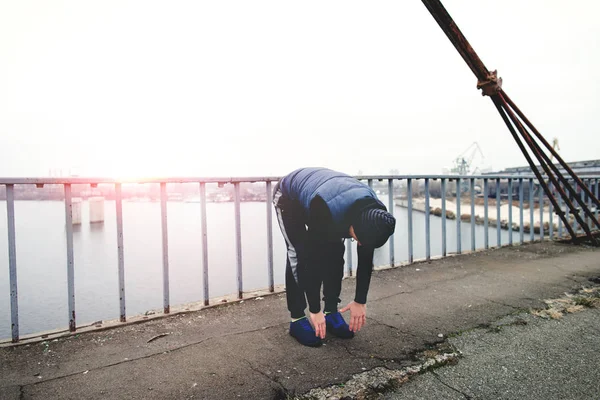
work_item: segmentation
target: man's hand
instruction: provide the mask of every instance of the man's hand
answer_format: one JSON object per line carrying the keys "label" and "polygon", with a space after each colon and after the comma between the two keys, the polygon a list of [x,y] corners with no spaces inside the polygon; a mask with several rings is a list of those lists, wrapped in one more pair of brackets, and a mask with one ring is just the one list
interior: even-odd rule
{"label": "man's hand", "polygon": [[315,314],[311,313],[309,313],[311,322],[315,330],[315,332],[316,336],[322,339],[326,338],[325,337],[326,331],[326,327],[325,316],[324,314],[321,310],[320,312]]}
{"label": "man's hand", "polygon": [[359,331],[366,323],[366,305],[357,303],[353,301],[339,311],[342,313],[350,310],[350,320],[349,327],[350,331],[355,332]]}

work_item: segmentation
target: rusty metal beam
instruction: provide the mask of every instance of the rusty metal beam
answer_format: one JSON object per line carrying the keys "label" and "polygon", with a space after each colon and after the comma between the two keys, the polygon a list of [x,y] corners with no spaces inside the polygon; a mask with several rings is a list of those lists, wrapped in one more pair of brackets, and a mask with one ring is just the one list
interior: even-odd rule
{"label": "rusty metal beam", "polygon": [[537,178],[546,195],[575,242],[579,239],[566,216],[543,177],[524,144],[518,136],[521,135],[543,170],[586,233],[586,238],[595,245],[599,244],[587,223],[583,221],[582,216],[560,184],[561,183],[576,199],[584,213],[588,217],[600,228],[600,223],[594,216],[583,200],[578,196],[576,191],[553,163],[525,126],[529,128],[533,134],[551,153],[574,180],[594,203],[596,207],[600,206],[598,199],[549,144],[506,94],[502,89],[502,79],[498,78],[497,71],[490,72],[479,57],[458,27],[448,12],[439,0],[422,0],[423,3],[472,71],[478,79],[477,88],[482,90],[482,95],[490,96],[501,116]]}
{"label": "rusty metal beam", "polygon": [[593,201],[597,207],[600,207],[600,201],[572,170],[556,151],[546,140],[530,121],[525,116],[505,92],[503,92],[502,95],[507,103],[515,111],[519,117],[529,128],[551,153],[556,158],[559,163],[569,174]]}
{"label": "rusty metal beam", "polygon": [[466,38],[456,24],[441,2],[436,0],[421,0],[430,12],[440,27],[457,50],[477,78],[481,81],[486,80],[489,72]]}
{"label": "rusty metal beam", "polygon": [[[585,202],[581,197],[560,172],[556,166],[552,163],[549,157],[545,154],[541,148],[529,134],[514,114],[513,112],[514,108],[509,106],[505,99],[505,93],[501,91],[498,95],[504,103],[504,107],[509,113],[511,118],[517,125],[520,131],[525,133],[528,137],[527,141],[536,156],[540,162],[540,164],[548,176],[554,183],[562,197],[567,200],[567,203],[572,210],[576,209],[570,202],[567,194],[563,192],[549,170],[550,168],[557,177],[579,204],[581,208],[588,217],[592,219],[600,230],[600,223],[595,219],[593,214]],[[579,223],[582,224],[583,220],[578,218],[578,214],[574,213]],[[582,227],[588,234],[587,224],[583,224]],[[586,186],[580,181],[581,182],[580,186]]]}
{"label": "rusty metal beam", "polygon": [[[554,175],[552,174],[548,165],[549,159],[541,150],[517,118],[502,96],[502,92],[494,97],[498,97],[501,105],[521,134],[529,146],[540,163],[546,174],[555,186],[571,210],[576,210],[568,197],[560,187]],[[563,214],[553,196],[551,191],[542,176],[540,183],[552,204],[557,212],[559,217]],[[584,222],[579,213],[572,213],[586,233],[592,243],[598,244],[592,235],[588,225]],[[571,233],[570,224],[566,224],[567,228],[571,234],[574,241],[578,238]],[[532,169],[539,173],[537,166],[531,165]],[[566,180],[563,184],[563,186],[566,182],[567,188],[572,189]],[[576,199],[581,203],[580,197],[576,195]],[[582,207],[588,208],[583,203]],[[562,177],[557,170],[555,171]]]}
{"label": "rusty metal beam", "polygon": [[[517,133],[508,114],[504,108],[500,97],[496,95],[491,97],[499,113],[525,157],[527,161],[538,180],[543,186],[545,191],[549,189],[546,187],[542,176],[522,142],[519,138]],[[559,214],[560,217],[565,225],[571,236],[572,240],[576,240],[577,236],[566,217]],[[555,209],[560,209],[556,203]],[[550,201],[554,202],[554,198]],[[533,230],[533,226],[529,228]]]}

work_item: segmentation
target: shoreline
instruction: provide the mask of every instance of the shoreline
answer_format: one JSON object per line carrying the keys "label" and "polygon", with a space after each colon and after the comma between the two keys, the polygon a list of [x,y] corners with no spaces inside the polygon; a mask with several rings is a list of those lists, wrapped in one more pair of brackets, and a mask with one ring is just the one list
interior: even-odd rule
{"label": "shoreline", "polygon": [[[520,231],[520,208],[516,206],[512,205],[512,230],[508,223],[509,218],[510,206],[507,200],[500,202],[500,223],[501,229],[516,231]],[[461,213],[460,217],[461,221],[470,223],[471,219],[471,205],[469,199],[461,199]],[[474,208],[475,220],[476,225],[485,225],[485,205],[475,204]],[[439,198],[430,198],[430,213],[435,216],[442,217],[442,200]],[[488,205],[488,223],[489,227],[497,227],[497,208],[494,203],[493,205]],[[446,199],[446,219],[456,220],[456,202]],[[425,213],[425,198],[413,198],[412,207],[414,211]],[[523,229],[525,233],[530,233],[530,212],[529,208],[523,208]],[[534,208],[533,223],[534,233],[540,233],[540,208]],[[543,208],[543,226],[544,232],[548,232],[550,227],[550,215],[548,206]],[[395,199],[394,204],[399,207],[408,208],[408,203],[406,199]],[[553,228],[556,233],[558,229],[558,217],[553,216]]]}

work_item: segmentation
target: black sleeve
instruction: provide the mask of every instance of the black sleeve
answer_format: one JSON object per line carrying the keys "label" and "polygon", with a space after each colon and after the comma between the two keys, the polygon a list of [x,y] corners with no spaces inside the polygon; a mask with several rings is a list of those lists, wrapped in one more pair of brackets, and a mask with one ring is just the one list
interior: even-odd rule
{"label": "black sleeve", "polygon": [[367,300],[367,296],[370,284],[373,267],[373,260],[374,250],[375,249],[363,246],[357,246],[358,257],[358,261],[356,283],[356,289],[354,301],[360,304],[366,304]]}

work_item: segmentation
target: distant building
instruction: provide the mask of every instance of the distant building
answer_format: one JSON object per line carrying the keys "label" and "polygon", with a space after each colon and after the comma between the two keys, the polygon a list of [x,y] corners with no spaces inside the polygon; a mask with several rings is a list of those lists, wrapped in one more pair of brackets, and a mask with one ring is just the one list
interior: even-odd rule
{"label": "distant building", "polygon": [[[574,173],[580,177],[593,175],[600,176],[600,160],[589,160],[587,161],[579,161],[566,163]],[[507,168],[501,171],[488,173],[484,174],[503,175],[533,175],[533,172],[529,166],[517,167]],[[554,164],[563,176],[568,176],[568,174],[560,164]],[[540,165],[537,165],[538,169],[541,173],[545,173],[543,169]]]}

